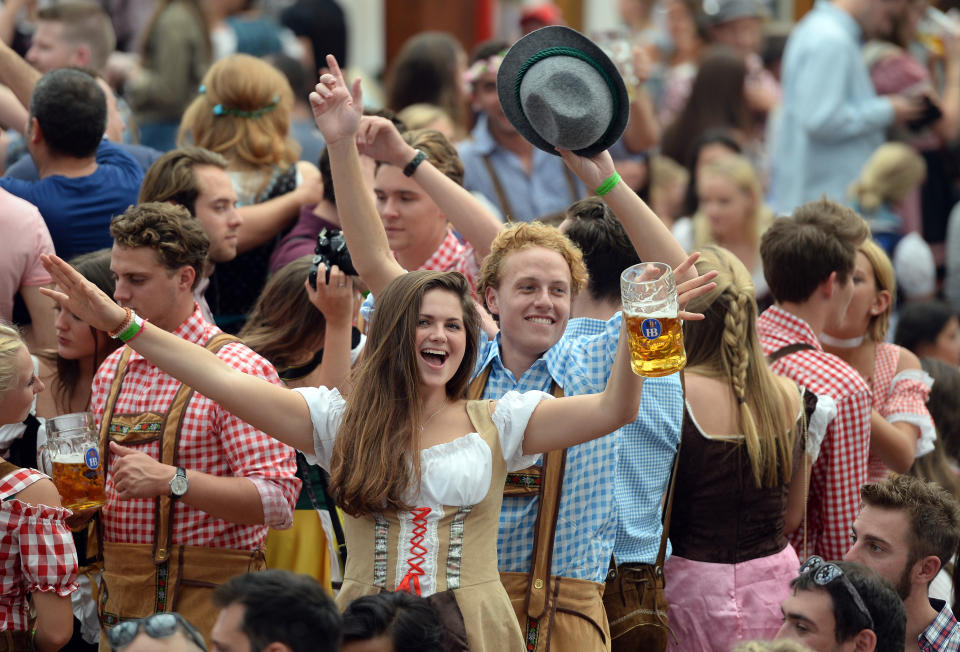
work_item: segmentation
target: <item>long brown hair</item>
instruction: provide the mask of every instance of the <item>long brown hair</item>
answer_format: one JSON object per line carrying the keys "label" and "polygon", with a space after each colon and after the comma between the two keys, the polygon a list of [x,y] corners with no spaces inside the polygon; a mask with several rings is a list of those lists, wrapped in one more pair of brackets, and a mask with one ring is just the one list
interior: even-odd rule
{"label": "long brown hair", "polygon": [[439,289],[452,293],[460,299],[466,342],[463,359],[446,387],[447,397],[455,401],[462,396],[472,376],[479,344],[479,316],[472,300],[467,280],[459,272],[439,272],[420,270],[401,275],[389,283],[378,298],[376,315],[372,322],[362,359],[354,374],[353,387],[333,451],[331,465],[331,486],[339,504],[346,513],[356,516],[373,512],[410,510],[406,500],[411,488],[418,486],[420,475],[420,437],[422,418],[422,403],[415,337],[423,297],[430,290]]}
{"label": "long brown hair", "polygon": [[268,360],[280,371],[301,363],[305,352],[314,352],[322,347],[325,330],[325,317],[310,301],[303,284],[310,271],[312,256],[308,255],[292,261],[271,276],[258,298],[245,325],[238,335],[246,345]]}
{"label": "long brown hair", "polygon": [[688,360],[688,368],[708,377],[728,380],[739,407],[738,419],[757,486],[771,487],[789,481],[792,473],[792,424],[784,406],[787,395],[768,366],[763,354],[756,331],[757,308],[751,276],[739,259],[724,248],[711,245],[703,248],[696,267],[700,275],[716,269],[719,273],[715,280],[717,287],[709,293],[690,302],[687,309],[705,314],[704,321],[687,321],[684,326],[684,342]]}

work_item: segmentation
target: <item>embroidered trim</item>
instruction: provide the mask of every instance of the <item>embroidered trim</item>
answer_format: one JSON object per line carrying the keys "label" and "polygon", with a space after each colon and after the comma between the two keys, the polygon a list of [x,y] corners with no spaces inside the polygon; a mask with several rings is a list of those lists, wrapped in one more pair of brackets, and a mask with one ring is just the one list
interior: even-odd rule
{"label": "embroidered trim", "polygon": [[425,574],[422,565],[426,560],[426,555],[430,550],[422,545],[428,530],[428,517],[431,511],[430,507],[423,507],[410,510],[413,516],[412,521],[414,525],[410,541],[410,558],[406,561],[410,569],[398,585],[396,591],[405,591],[420,596],[421,592],[419,578]]}
{"label": "embroidered trim", "polygon": [[161,613],[166,612],[166,607],[168,595],[168,580],[169,562],[165,562],[157,566],[156,575],[156,612]]}
{"label": "embroidered trim", "polygon": [[505,482],[505,486],[513,486],[531,489],[539,488],[542,482],[540,473],[521,472],[507,473]]}
{"label": "embroidered trim", "polygon": [[132,426],[111,421],[108,432],[111,434],[116,434],[125,435],[134,432],[145,432],[154,433],[162,431],[162,422],[145,422],[136,424]]}
{"label": "embroidered trim", "polygon": [[528,652],[532,652],[536,649],[539,636],[539,620],[527,617],[526,645],[526,649]]}
{"label": "embroidered trim", "polygon": [[381,515],[375,515],[374,519],[375,523],[374,528],[374,577],[373,582],[374,586],[381,588],[386,588],[387,567],[388,549],[388,541],[389,523]]}
{"label": "embroidered trim", "polygon": [[463,542],[464,526],[466,518],[472,510],[472,506],[460,506],[450,525],[448,554],[446,567],[446,586],[448,590],[461,588],[461,577]]}

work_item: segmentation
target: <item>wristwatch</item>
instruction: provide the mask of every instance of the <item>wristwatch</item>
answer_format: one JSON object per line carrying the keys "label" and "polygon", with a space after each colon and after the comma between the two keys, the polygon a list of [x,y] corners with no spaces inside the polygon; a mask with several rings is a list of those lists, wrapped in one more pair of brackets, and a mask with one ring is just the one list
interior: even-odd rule
{"label": "wristwatch", "polygon": [[186,470],[182,467],[178,467],[176,473],[170,481],[169,484],[171,492],[170,497],[174,499],[180,498],[188,491],[188,480],[186,474]]}

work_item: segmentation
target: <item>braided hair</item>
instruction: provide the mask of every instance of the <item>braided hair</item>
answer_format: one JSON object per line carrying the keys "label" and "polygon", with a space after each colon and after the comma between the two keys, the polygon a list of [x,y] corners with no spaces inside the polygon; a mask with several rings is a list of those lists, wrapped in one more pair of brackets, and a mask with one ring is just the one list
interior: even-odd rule
{"label": "braided hair", "polygon": [[763,354],[755,328],[757,313],[753,284],[749,273],[737,257],[722,247],[708,246],[703,248],[696,266],[700,274],[717,269],[716,288],[709,293],[690,302],[687,309],[705,314],[705,320],[685,322],[684,335],[689,368],[699,374],[728,381],[738,405],[738,424],[743,434],[753,476],[758,486],[772,487],[789,481],[792,469],[793,435],[793,418],[784,407],[790,403],[787,391],[770,370]]}

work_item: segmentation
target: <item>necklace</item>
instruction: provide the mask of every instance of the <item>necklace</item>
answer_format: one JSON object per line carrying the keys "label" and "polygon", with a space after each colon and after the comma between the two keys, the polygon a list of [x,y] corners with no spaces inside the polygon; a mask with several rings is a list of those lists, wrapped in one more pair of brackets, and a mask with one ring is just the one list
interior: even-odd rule
{"label": "necklace", "polygon": [[445,400],[440,407],[434,413],[430,415],[427,420],[422,423],[419,430],[423,431],[427,424],[441,411],[446,407],[447,401]]}

